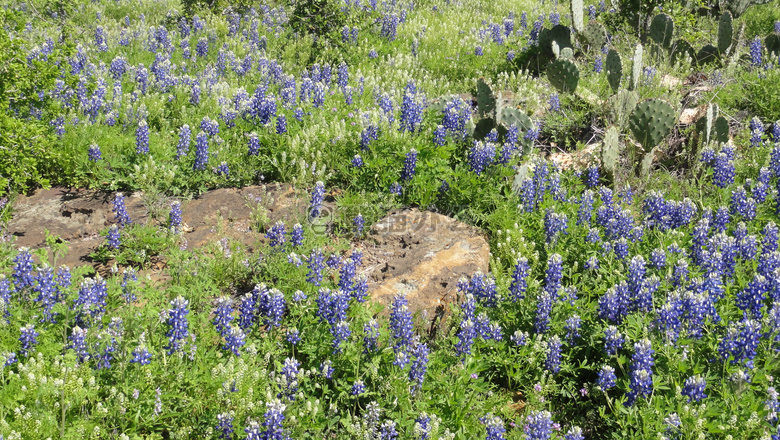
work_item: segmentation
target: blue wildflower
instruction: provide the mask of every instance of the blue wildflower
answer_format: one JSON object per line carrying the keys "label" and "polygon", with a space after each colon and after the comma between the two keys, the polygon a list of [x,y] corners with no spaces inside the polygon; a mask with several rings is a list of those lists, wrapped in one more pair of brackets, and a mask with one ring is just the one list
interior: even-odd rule
{"label": "blue wildflower", "polygon": [[412,179],[415,173],[417,158],[417,149],[412,148],[406,156],[404,163],[404,168],[401,174],[401,179],[407,181]]}
{"label": "blue wildflower", "polygon": [[183,341],[189,334],[186,316],[189,312],[188,306],[189,302],[181,296],[179,296],[170,302],[171,309],[168,310],[168,324],[170,328],[166,335],[169,339],[169,343],[166,347],[169,351],[169,355],[181,350]]}
{"label": "blue wildflower", "polygon": [[530,266],[526,257],[522,257],[517,260],[512,276],[512,281],[509,288],[512,300],[516,302],[523,299],[527,288],[526,278],[529,276]]}
{"label": "blue wildflower", "polygon": [[527,436],[528,440],[547,440],[551,439],[553,426],[552,415],[549,411],[532,411],[530,415],[527,416],[527,423],[524,427],[524,431]]}
{"label": "blue wildflower", "polygon": [[688,402],[694,401],[698,402],[707,397],[707,395],[703,393],[706,386],[705,379],[698,375],[687,378],[682,391],[682,395],[688,397]]}
{"label": "blue wildflower", "polygon": [[136,131],[136,154],[149,154],[149,131],[148,126],[145,120],[142,120],[139,125]]}
{"label": "blue wildflower", "polygon": [[312,192],[309,211],[309,215],[311,218],[315,218],[319,217],[324,199],[325,190],[324,187],[324,183],[321,181],[317,181]]}
{"label": "blue wildflower", "polygon": [[553,335],[547,342],[547,356],[544,362],[545,369],[553,374],[557,374],[560,370],[561,358],[561,347],[562,343],[560,339],[557,335]]}
{"label": "blue wildflower", "polygon": [[113,206],[112,210],[115,215],[115,221],[122,227],[126,226],[132,222],[128,214],[125,206],[124,197],[121,193],[116,193],[115,197],[113,201]]}
{"label": "blue wildflower", "polygon": [[479,419],[486,427],[486,440],[504,440],[504,434],[506,431],[504,424],[501,418],[490,413],[485,416]]}
{"label": "blue wildflower", "polygon": [[635,351],[632,356],[632,360],[630,368],[630,390],[627,394],[628,400],[623,404],[626,406],[632,406],[638,397],[646,396],[652,393],[653,385],[652,368],[654,364],[653,354],[655,353],[651,346],[651,343],[648,338],[636,343],[634,347]]}
{"label": "blue wildflower", "polygon": [[597,384],[603,391],[607,391],[615,386],[616,379],[615,371],[613,367],[606,365],[601,368],[598,374]]}
{"label": "blue wildflower", "polygon": [[20,328],[20,335],[19,340],[21,344],[20,355],[26,357],[33,350],[34,346],[38,344],[37,338],[39,334],[34,328],[34,324],[29,324]]}
{"label": "blue wildflower", "polygon": [[235,418],[228,413],[224,413],[217,415],[217,422],[216,430],[219,434],[219,438],[222,440],[229,440],[233,438],[234,429],[233,424],[233,419]]}

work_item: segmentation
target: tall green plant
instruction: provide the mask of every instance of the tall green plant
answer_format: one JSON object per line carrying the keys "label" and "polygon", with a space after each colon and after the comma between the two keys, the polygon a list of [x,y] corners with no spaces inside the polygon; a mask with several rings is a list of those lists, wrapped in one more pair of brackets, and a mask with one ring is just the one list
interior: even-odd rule
{"label": "tall green plant", "polygon": [[35,186],[49,186],[49,178],[58,160],[58,155],[53,146],[54,141],[49,127],[43,122],[34,118],[25,119],[22,115],[29,115],[31,107],[41,109],[46,103],[38,98],[38,92],[50,88],[55,79],[57,72],[55,63],[32,60],[27,62],[20,39],[11,38],[12,33],[22,30],[24,22],[16,17],[14,10],[0,10],[0,195],[10,192],[23,191]]}

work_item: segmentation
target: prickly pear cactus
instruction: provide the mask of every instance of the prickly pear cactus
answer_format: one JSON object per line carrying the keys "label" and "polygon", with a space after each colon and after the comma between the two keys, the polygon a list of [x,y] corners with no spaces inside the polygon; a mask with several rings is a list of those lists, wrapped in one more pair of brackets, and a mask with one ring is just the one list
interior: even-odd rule
{"label": "prickly pear cactus", "polygon": [[510,107],[506,107],[501,110],[500,123],[508,129],[513,123],[522,132],[529,130],[533,124],[529,116],[522,111],[518,109]]}
{"label": "prickly pear cactus", "polygon": [[574,63],[567,59],[558,59],[550,64],[547,69],[547,73],[548,79],[552,85],[562,93],[575,92],[579,79],[579,71]]}
{"label": "prickly pear cactus", "polygon": [[614,93],[619,89],[622,76],[622,62],[620,56],[616,50],[610,49],[606,58],[605,65],[607,73],[607,79]]}
{"label": "prickly pear cactus", "polygon": [[450,94],[448,95],[443,95],[433,101],[428,107],[429,108],[440,112],[444,111],[448,103],[454,100],[459,98],[459,95]]}
{"label": "prickly pear cactus", "polygon": [[693,145],[694,149],[691,153],[693,160],[698,160],[699,154],[698,149],[699,145],[708,145],[713,142],[720,144],[729,141],[729,127],[727,119],[723,116],[719,116],[719,109],[717,104],[711,104],[707,106],[705,114],[696,123],[696,132],[699,138],[694,138]]}
{"label": "prickly pear cactus", "polygon": [[649,35],[652,40],[661,47],[668,50],[671,46],[673,36],[675,28],[673,18],[665,14],[658,14],[653,18],[649,31]]}
{"label": "prickly pear cactus", "polygon": [[533,147],[533,142],[525,138],[525,133],[533,127],[533,121],[524,112],[516,108],[506,107],[502,109],[500,117],[501,125],[499,128],[503,135],[513,124],[520,130],[520,141],[523,151],[523,155],[529,154]]}
{"label": "prickly pear cactus", "polygon": [[473,137],[478,140],[484,139],[490,131],[496,128],[496,124],[495,120],[491,117],[486,117],[477,121],[474,126]]}
{"label": "prickly pear cactus", "polygon": [[718,116],[718,111],[717,104],[709,104],[706,108],[705,114],[696,121],[696,131],[703,142],[701,142],[705,145],[709,144],[712,138],[714,123]]}
{"label": "prickly pear cactus", "polygon": [[571,0],[571,7],[572,25],[577,33],[581,33],[584,29],[584,18],[583,13],[584,9],[583,0]]}
{"label": "prickly pear cactus", "polygon": [[474,136],[476,128],[476,124],[474,122],[470,117],[466,122],[465,126],[467,136],[475,137]]}
{"label": "prickly pear cactus", "polygon": [[706,130],[706,139],[709,144],[712,137],[714,122],[717,119],[719,111],[717,104],[708,104],[705,116]]}
{"label": "prickly pear cactus", "polygon": [[740,24],[739,30],[733,40],[729,52],[730,52],[728,62],[733,65],[733,64],[737,64],[741,55],[741,50],[739,49],[743,46],[746,24],[744,20]]}
{"label": "prickly pear cactus", "polygon": [[649,152],[666,138],[675,124],[676,118],[676,113],[673,107],[665,101],[658,99],[648,99],[637,104],[629,119],[629,127],[635,139],[642,147],[645,153]]}
{"label": "prickly pear cactus", "polygon": [[720,59],[720,54],[718,50],[719,49],[712,45],[706,45],[700,49],[696,56],[696,61],[699,66],[703,66],[715,63],[719,63]]}
{"label": "prickly pear cactus", "polygon": [[769,54],[774,57],[780,57],[780,34],[772,33],[765,38],[765,46]]}
{"label": "prickly pear cactus", "polygon": [[648,178],[651,171],[655,156],[656,148],[653,148],[647,153],[643,157],[640,166],[638,170],[639,174],[642,178]]}
{"label": "prickly pear cactus", "polygon": [[728,120],[723,116],[719,116],[715,121],[713,127],[712,139],[719,144],[725,143],[729,141],[729,127]]}
{"label": "prickly pear cactus", "polygon": [[635,91],[629,91],[624,89],[619,91],[608,100],[611,120],[613,124],[619,127],[625,127],[629,116],[636,106],[639,100],[639,94]]}
{"label": "prickly pear cactus", "polygon": [[693,47],[686,41],[681,39],[677,39],[672,47],[670,61],[672,65],[673,65],[680,61],[684,60],[687,56],[694,63],[696,59],[695,54]]}
{"label": "prickly pear cactus", "polygon": [[643,54],[643,47],[641,44],[637,44],[634,55],[633,60],[632,67],[631,86],[631,90],[635,90],[638,88],[640,80],[642,76],[643,68],[642,60]]}
{"label": "prickly pear cactus", "polygon": [[618,163],[620,152],[620,145],[617,127],[611,126],[607,131],[603,140],[601,152],[601,162],[605,172],[610,176],[614,176]]}
{"label": "prickly pear cactus", "polygon": [[512,190],[515,194],[519,196],[521,194],[524,182],[525,182],[526,178],[531,176],[533,171],[529,163],[525,163],[517,168],[517,171],[513,180],[512,186]]}
{"label": "prickly pear cactus", "polygon": [[484,80],[483,78],[479,78],[477,85],[477,93],[476,93],[478,113],[483,116],[492,114],[494,112],[496,104],[496,100],[490,87]]}
{"label": "prickly pear cactus", "polygon": [[729,47],[731,46],[733,37],[733,30],[732,15],[727,11],[722,14],[719,21],[718,33],[717,48],[720,54],[725,55]]}
{"label": "prickly pear cactus", "polygon": [[568,26],[557,25],[550,30],[543,29],[539,35],[539,46],[542,52],[543,53],[550,57],[554,56],[552,43],[554,42],[558,45],[559,51],[566,47],[572,47],[571,40],[571,32]]}
{"label": "prickly pear cactus", "polygon": [[560,51],[558,58],[563,59],[565,59],[573,61],[574,59],[574,54],[572,49],[570,48],[564,48],[564,49]]}
{"label": "prickly pear cactus", "polygon": [[607,41],[607,33],[605,27],[601,24],[595,21],[590,21],[585,27],[585,28],[580,35],[585,41],[587,45],[587,50],[591,52],[596,52],[600,51]]}
{"label": "prickly pear cactus", "polygon": [[494,111],[492,116],[497,125],[501,123],[500,119],[504,105],[504,99],[501,92],[499,91],[494,94],[495,100],[495,104]]}

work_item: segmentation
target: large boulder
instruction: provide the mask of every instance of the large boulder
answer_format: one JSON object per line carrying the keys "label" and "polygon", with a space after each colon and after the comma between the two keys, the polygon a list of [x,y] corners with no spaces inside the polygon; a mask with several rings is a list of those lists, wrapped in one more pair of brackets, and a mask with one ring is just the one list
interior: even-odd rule
{"label": "large boulder", "polygon": [[409,209],[392,213],[373,225],[364,249],[366,273],[369,279],[369,289],[372,299],[388,306],[397,294],[405,294],[411,311],[419,314],[430,332],[435,332],[449,312],[449,304],[458,301],[456,285],[460,278],[469,277],[476,271],[487,272],[490,252],[489,245],[478,229],[438,213]]}

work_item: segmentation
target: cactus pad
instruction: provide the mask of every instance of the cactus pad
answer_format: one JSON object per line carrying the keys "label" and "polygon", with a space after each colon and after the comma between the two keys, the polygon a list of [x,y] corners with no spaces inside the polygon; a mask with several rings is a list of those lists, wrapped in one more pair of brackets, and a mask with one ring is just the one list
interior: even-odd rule
{"label": "cactus pad", "polygon": [[499,130],[503,135],[513,125],[519,128],[520,136],[520,143],[522,147],[522,155],[529,154],[533,147],[533,144],[531,140],[525,138],[525,134],[533,127],[533,121],[524,112],[516,108],[505,107],[502,111],[500,117],[500,123]]}
{"label": "cactus pad", "polygon": [[560,51],[559,58],[564,59],[570,60],[574,61],[574,54],[572,49],[567,47]]}
{"label": "cactus pad", "polygon": [[720,54],[725,54],[729,47],[731,46],[733,37],[733,27],[731,14],[727,11],[722,14],[719,21],[718,33],[717,48]]}
{"label": "cactus pad", "polygon": [[724,143],[729,141],[729,125],[727,119],[723,116],[719,116],[714,123],[712,137],[713,140],[720,144]]}
{"label": "cactus pad", "polygon": [[665,14],[658,14],[653,18],[649,31],[649,36],[654,42],[665,49],[670,49],[675,28],[673,19],[669,16]]}
{"label": "cactus pad", "polygon": [[765,38],[765,46],[770,56],[780,57],[780,34],[776,33],[772,33]]}
{"label": "cactus pad", "polygon": [[710,104],[707,108],[705,115],[697,120],[696,125],[696,131],[703,140],[705,145],[714,141],[719,144],[729,141],[729,127],[727,119],[723,116],[719,116],[719,109],[717,104]]}
{"label": "cactus pad", "polygon": [[639,95],[636,91],[620,90],[614,96],[610,98],[609,103],[612,123],[617,125],[619,127],[624,127],[627,121],[627,119],[636,106],[639,100]]}
{"label": "cactus pad", "polygon": [[579,71],[574,63],[567,59],[560,59],[555,61],[554,61],[548,66],[547,71],[548,79],[553,86],[561,92],[575,92],[579,79]]}
{"label": "cactus pad", "polygon": [[676,120],[676,113],[673,107],[665,101],[658,99],[649,99],[639,103],[634,110],[629,119],[629,127],[636,141],[641,145],[645,152],[649,152],[656,146],[662,142],[670,132],[674,125]]}
{"label": "cactus pad", "polygon": [[495,119],[488,117],[481,119],[477,121],[474,128],[473,137],[478,140],[482,140],[486,137],[488,133],[496,127]]}
{"label": "cactus pad", "polygon": [[583,0],[571,0],[571,6],[572,26],[576,32],[581,33],[584,29],[584,9]]}
{"label": "cactus pad", "polygon": [[506,101],[500,90],[493,96],[496,98],[495,103],[494,111],[492,115],[496,122],[496,124],[501,124],[500,117]]}
{"label": "cactus pad", "polygon": [[605,65],[607,73],[607,78],[611,88],[615,92],[619,89],[622,76],[622,62],[620,56],[616,50],[610,49],[606,58]]}
{"label": "cactus pad", "polygon": [[694,63],[696,58],[695,53],[693,48],[686,40],[678,39],[672,47],[671,58],[671,64],[673,65],[677,63],[678,61],[683,60],[688,56]]}
{"label": "cactus pad", "polygon": [[601,157],[602,166],[609,175],[613,176],[617,167],[620,150],[620,146],[618,136],[618,130],[613,126],[607,130],[602,144]]}
{"label": "cactus pad", "polygon": [[524,181],[525,183],[526,178],[532,175],[532,170],[528,162],[516,168],[518,169],[513,180],[512,187],[513,193],[519,196],[522,192]]}
{"label": "cactus pad", "polygon": [[539,46],[543,53],[550,57],[554,56],[552,43],[554,42],[558,45],[559,51],[566,47],[572,47],[571,40],[571,31],[567,26],[557,25],[550,30],[544,29],[539,33]]}
{"label": "cactus pad", "polygon": [[712,45],[707,45],[701,48],[696,56],[696,61],[698,65],[702,66],[710,64],[719,62],[720,58],[718,48]]}
{"label": "cactus pad", "polygon": [[643,67],[642,62],[643,52],[643,48],[641,44],[637,44],[634,55],[633,60],[632,66],[631,87],[632,90],[637,90],[640,80],[642,76]]}
{"label": "cactus pad", "polygon": [[483,78],[479,78],[477,85],[477,93],[476,93],[478,113],[481,115],[493,114],[496,106],[496,100],[490,87],[484,80]]}
{"label": "cactus pad", "polygon": [[501,124],[505,126],[507,129],[514,124],[521,132],[525,132],[531,128],[533,124],[529,116],[528,116],[522,111],[515,108],[507,107],[502,109],[500,117]]}
{"label": "cactus pad", "polygon": [[587,44],[589,51],[600,51],[602,47],[606,44],[607,38],[607,33],[605,27],[601,24],[592,20],[585,27],[582,33],[580,34]]}
{"label": "cactus pad", "polygon": [[655,158],[655,153],[656,149],[654,148],[644,155],[641,162],[640,166],[638,170],[641,177],[644,178],[648,178]]}
{"label": "cactus pad", "polygon": [[696,132],[703,141],[703,144],[709,144],[712,138],[713,128],[714,122],[717,117],[717,111],[718,113],[717,105],[709,104],[706,108],[705,114],[696,121]]}
{"label": "cactus pad", "polygon": [[718,115],[718,111],[717,104],[714,105],[710,103],[707,107],[705,117],[705,121],[706,139],[708,143],[711,139],[712,129],[714,125],[714,121]]}

